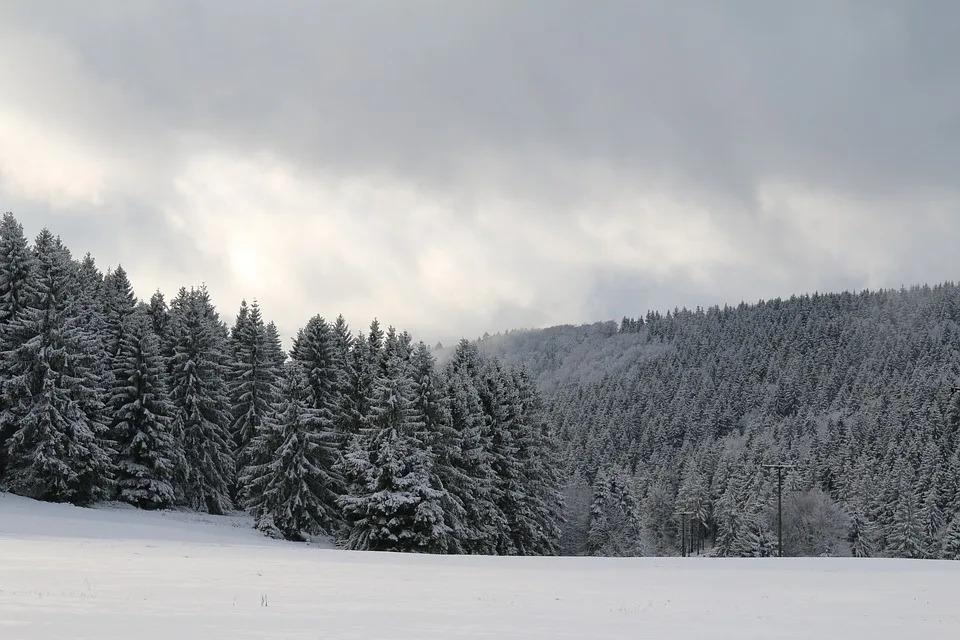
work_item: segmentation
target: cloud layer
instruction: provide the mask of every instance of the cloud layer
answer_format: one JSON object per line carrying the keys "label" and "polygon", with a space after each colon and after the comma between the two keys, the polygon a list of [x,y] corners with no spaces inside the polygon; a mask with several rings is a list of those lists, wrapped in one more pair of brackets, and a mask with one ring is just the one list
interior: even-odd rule
{"label": "cloud layer", "polygon": [[960,87],[955,80],[960,44],[951,32],[960,14],[954,3],[816,0],[793,5],[743,0],[728,3],[549,0],[298,2],[100,0],[57,7],[0,0],[0,208],[13,209],[31,233],[50,225],[77,252],[91,251],[104,266],[123,262],[141,296],[205,281],[228,317],[243,298],[256,298],[288,336],[313,313],[344,314],[358,327],[376,316],[433,341],[521,326],[588,321],[683,305],[705,305],[816,290],[886,286],[953,279],[960,261]]}

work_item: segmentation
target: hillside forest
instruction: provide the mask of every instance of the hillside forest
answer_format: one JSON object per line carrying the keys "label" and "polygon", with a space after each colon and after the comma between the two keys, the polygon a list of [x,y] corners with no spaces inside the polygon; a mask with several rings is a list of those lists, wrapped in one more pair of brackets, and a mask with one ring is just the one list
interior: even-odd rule
{"label": "hillside forest", "polygon": [[30,241],[11,212],[0,221],[0,489],[42,500],[86,505],[115,499],[145,509],[186,509],[218,514],[242,508],[267,535],[294,540],[329,536],[348,549],[510,555],[675,555],[682,552],[727,556],[769,556],[777,553],[777,475],[768,465],[785,464],[782,500],[783,554],[960,559],[960,392],[960,290],[952,283],[895,290],[817,294],[706,309],[680,309],[588,325],[508,332],[434,349],[377,320],[354,332],[342,316],[307,318],[288,351],[256,301],[243,302],[228,322],[222,319],[205,286],[183,287],[168,300],[160,291],[140,300],[122,266],[101,270],[89,253],[79,259],[47,228]]}

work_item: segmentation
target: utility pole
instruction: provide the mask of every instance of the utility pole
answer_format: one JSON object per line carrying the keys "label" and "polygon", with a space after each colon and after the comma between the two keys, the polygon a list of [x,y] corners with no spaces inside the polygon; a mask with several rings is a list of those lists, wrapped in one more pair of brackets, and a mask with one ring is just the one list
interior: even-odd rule
{"label": "utility pole", "polygon": [[688,511],[682,511],[675,514],[681,516],[682,526],[681,524],[682,536],[682,542],[681,546],[682,552],[682,557],[687,557],[687,517],[694,515],[694,512]]}
{"label": "utility pole", "polygon": [[793,469],[795,465],[780,463],[776,464],[762,465],[763,468],[776,469],[777,473],[778,497],[778,513],[777,518],[778,540],[778,556],[783,558],[782,531],[782,473],[784,469]]}

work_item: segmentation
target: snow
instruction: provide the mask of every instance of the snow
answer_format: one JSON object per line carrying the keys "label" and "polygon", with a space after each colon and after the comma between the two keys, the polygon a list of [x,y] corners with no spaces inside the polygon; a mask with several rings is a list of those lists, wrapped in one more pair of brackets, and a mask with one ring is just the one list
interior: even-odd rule
{"label": "snow", "polygon": [[960,563],[933,561],[829,559],[643,559],[446,557],[354,552],[269,540],[252,530],[246,516],[219,517],[171,512],[150,513],[117,506],[89,509],[40,503],[0,493],[0,637],[4,640],[250,638],[424,638],[700,638],[769,639],[810,638],[932,639],[960,637]]}

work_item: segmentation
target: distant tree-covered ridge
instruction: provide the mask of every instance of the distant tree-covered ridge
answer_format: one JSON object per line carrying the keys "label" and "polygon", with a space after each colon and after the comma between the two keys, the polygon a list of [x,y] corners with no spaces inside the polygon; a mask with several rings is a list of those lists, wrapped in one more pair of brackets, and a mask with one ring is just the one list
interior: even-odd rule
{"label": "distant tree-covered ridge", "polygon": [[481,350],[508,364],[522,365],[536,377],[563,443],[567,501],[564,553],[674,554],[680,542],[678,511],[694,512],[694,537],[703,539],[709,552],[720,555],[769,555],[776,549],[776,474],[762,465],[777,462],[796,465],[786,473],[784,496],[784,553],[792,555],[843,555],[957,559],[960,548],[960,391],[960,288],[951,283],[886,291],[807,295],[729,307],[654,313],[615,322],[515,332],[480,339]]}

